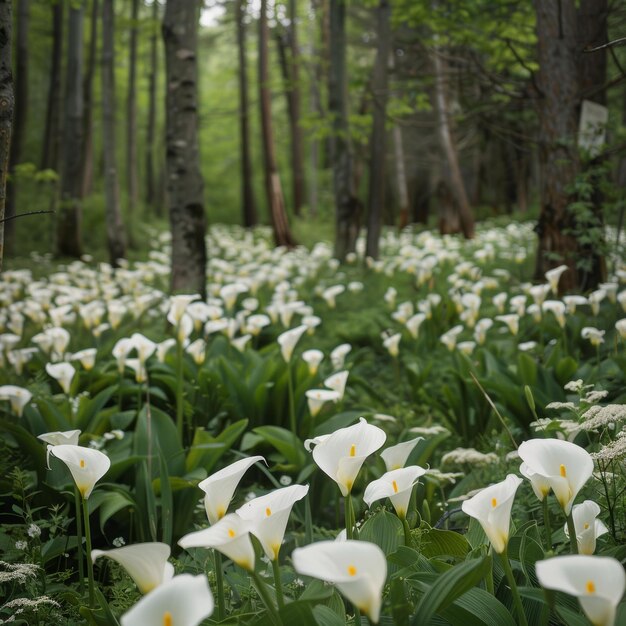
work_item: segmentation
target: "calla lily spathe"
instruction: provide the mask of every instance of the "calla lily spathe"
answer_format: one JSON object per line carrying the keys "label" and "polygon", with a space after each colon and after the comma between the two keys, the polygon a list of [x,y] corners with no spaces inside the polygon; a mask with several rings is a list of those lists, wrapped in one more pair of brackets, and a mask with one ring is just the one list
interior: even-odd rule
{"label": "calla lily spathe", "polygon": [[93,563],[100,557],[107,557],[119,563],[128,573],[134,581],[142,594],[146,594],[173,577],[174,573],[174,567],[168,560],[171,551],[168,544],[157,542],[145,542],[108,550],[93,550],[91,554]]}
{"label": "calla lily spathe", "polygon": [[0,387],[0,400],[8,400],[11,405],[11,409],[18,417],[22,416],[25,405],[32,399],[32,395],[30,391],[21,387],[13,385],[4,385]]}
{"label": "calla lily spathe", "polygon": [[332,375],[324,380],[324,384],[327,388],[337,392],[339,401],[343,399],[349,373],[348,369],[343,371],[337,372]]}
{"label": "calla lily spathe", "polygon": [[594,626],[614,626],[616,609],[623,595],[626,585],[626,575],[620,562],[614,558],[584,555],[566,555],[536,562],[536,572],[540,585],[547,589],[561,591],[577,597],[583,611]]}
{"label": "calla lily spathe", "polygon": [[72,381],[76,371],[74,367],[69,362],[60,362],[58,363],[47,363],[45,367],[48,374],[57,381],[65,393],[69,395]]}
{"label": "calla lily spathe", "polygon": [[302,548],[295,549],[292,554],[293,566],[297,573],[334,583],[347,599],[351,602],[373,622],[378,623],[382,599],[382,591],[387,577],[387,567],[385,555],[377,545],[366,541],[346,540],[344,541],[325,541],[314,543]]}
{"label": "calla lily spathe", "polygon": [[266,460],[261,456],[253,456],[235,462],[213,474],[199,483],[197,486],[205,492],[204,504],[209,522],[213,525],[225,515],[236,488],[244,474],[254,463]]}
{"label": "calla lily spathe", "polygon": [[282,356],[286,363],[289,363],[296,345],[307,329],[307,325],[300,325],[281,334],[277,338],[281,351]]}
{"label": "calla lily spathe", "polygon": [[97,450],[75,445],[63,444],[49,447],[49,453],[64,462],[70,471],[78,489],[83,499],[87,499],[91,493],[97,481],[105,475],[111,464],[109,457],[105,454]]}
{"label": "calla lily spathe", "polygon": [[471,498],[463,502],[462,509],[466,514],[478,520],[492,545],[495,552],[502,553],[506,550],[509,538],[511,510],[516,492],[523,479],[513,474],[509,474],[505,480],[485,488]]}
{"label": "calla lily spathe", "polygon": [[566,515],[570,513],[574,499],[593,472],[593,460],[585,449],[571,442],[555,439],[532,439],[522,443],[519,448],[519,455],[526,466],[526,471],[532,474],[538,474],[549,484]]}
{"label": "calla lily spathe", "polygon": [[308,407],[312,417],[315,417],[321,410],[325,403],[330,402],[338,402],[340,398],[339,393],[330,389],[313,389],[305,391]]}
{"label": "calla lily spathe", "polygon": [[296,484],[272,492],[249,501],[235,512],[243,519],[252,523],[251,531],[260,541],[267,557],[273,561],[278,559],[279,552],[283,539],[290,513],[294,504],[306,496],[310,487]]}
{"label": "calla lily spathe", "polygon": [[365,490],[363,499],[371,509],[373,502],[386,498],[389,498],[398,516],[402,519],[406,517],[409,503],[413,487],[417,482],[420,476],[424,475],[427,471],[423,468],[415,465],[404,468],[395,469],[387,472],[380,478],[370,483]]}
{"label": "calla lily spathe", "polygon": [[206,575],[182,574],[173,578],[144,597],[121,617],[121,626],[197,626],[207,617],[211,615],[214,609],[214,600],[210,590]]}
{"label": "calla lily spathe", "polygon": [[417,438],[391,446],[383,450],[380,455],[384,462],[388,472],[396,469],[403,468],[410,454],[419,442],[423,440],[423,437],[417,437]]}
{"label": "calla lily spathe", "polygon": [[178,544],[183,548],[199,547],[216,549],[238,565],[247,570],[253,570],[255,561],[254,549],[249,534],[253,526],[234,512],[225,516],[213,525],[205,529],[187,534],[179,540]]}
{"label": "calla lily spathe", "polygon": [[319,438],[317,444],[313,449],[313,459],[320,468],[337,483],[344,497],[350,493],[357,475],[365,459],[384,445],[386,438],[385,432],[378,427],[367,423],[364,418],[360,418],[358,423],[348,427],[340,429],[323,439]]}
{"label": "calla lily spathe", "polygon": [[[596,519],[601,510],[599,506],[595,501],[587,500],[582,503],[572,507],[572,514],[577,540],[578,550],[579,554],[588,555],[592,555],[595,551],[597,537],[607,533],[608,529],[604,523],[600,520]],[[564,529],[565,534],[569,539],[569,530],[566,523]]]}

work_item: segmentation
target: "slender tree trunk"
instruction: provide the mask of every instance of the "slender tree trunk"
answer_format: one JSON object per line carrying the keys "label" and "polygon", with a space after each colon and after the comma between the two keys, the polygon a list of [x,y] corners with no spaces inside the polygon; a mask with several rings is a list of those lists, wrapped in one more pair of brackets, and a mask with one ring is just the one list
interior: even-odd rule
{"label": "slender tree trunk", "polygon": [[158,58],[157,54],[158,38],[159,4],[153,1],[152,8],[152,19],[150,40],[150,44],[148,88],[148,109],[145,156],[146,166],[146,201],[149,206],[156,204],[156,212],[159,217],[162,213],[162,203],[156,203],[156,194],[154,170],[154,164],[156,113],[156,86],[158,66]]}
{"label": "slender tree trunk", "polygon": [[50,76],[47,102],[46,115],[41,164],[41,169],[51,169],[58,171],[59,161],[61,117],[62,71],[63,28],[64,6],[62,1],[51,5],[52,17],[52,34],[53,40],[52,44]]}
{"label": "slender tree trunk", "polygon": [[[310,6],[314,16],[310,23],[310,37],[312,49],[312,68],[313,78],[309,81],[310,89],[309,94],[310,110],[312,114],[321,118],[324,114],[320,89],[323,77],[321,54],[316,26],[321,9],[319,0],[311,0]],[[309,138],[309,152],[310,168],[309,181],[307,186],[309,211],[310,217],[316,217],[318,210],[318,171],[320,158],[319,147],[320,141],[314,136]]]}
{"label": "slender tree trunk", "polygon": [[20,164],[27,120],[28,102],[28,72],[29,68],[28,49],[29,0],[17,0],[17,22],[15,42],[15,62],[16,66],[15,85],[15,103],[13,125],[10,148],[9,168],[10,178],[7,185],[6,196],[6,216],[8,220],[5,224],[4,236],[6,256],[12,255],[15,249],[15,222],[12,218],[16,215],[17,189],[17,182],[14,175],[16,166]]}
{"label": "slender tree trunk", "polygon": [[379,243],[382,224],[382,214],[385,202],[386,130],[386,111],[388,95],[388,69],[391,34],[390,22],[391,8],[388,0],[380,0],[377,12],[377,31],[378,43],[372,83],[373,104],[374,108],[370,152],[369,192],[368,207],[368,227],[366,245],[366,255],[376,259],[379,255]]}
{"label": "slender tree trunk", "polygon": [[401,230],[407,226],[409,222],[409,205],[410,205],[406,172],[405,159],[401,126],[396,123],[393,128],[393,133],[394,153],[396,172],[396,180],[399,208],[399,229]]}
{"label": "slender tree trunk", "polygon": [[538,103],[541,181],[540,194],[540,215],[536,229],[539,237],[535,273],[537,279],[543,278],[546,271],[556,265],[565,264],[570,269],[561,277],[560,286],[566,292],[579,284],[576,262],[578,246],[574,233],[576,229],[575,219],[568,206],[573,200],[571,189],[580,170],[576,141],[578,122],[579,88],[577,63],[576,12],[574,0],[561,0],[557,2],[546,2],[535,0],[539,71],[538,76],[541,97]]}
{"label": "slender tree trunk", "polygon": [[84,120],[83,125],[83,161],[81,193],[82,197],[88,196],[92,191],[93,187],[94,169],[93,130],[93,113],[94,109],[93,90],[93,81],[97,68],[96,58],[97,50],[99,11],[99,0],[92,0],[90,22],[90,35],[87,62],[83,79]]}
{"label": "slender tree trunk", "polygon": [[334,254],[342,262],[347,254],[355,250],[359,229],[359,222],[361,207],[354,191],[353,170],[353,159],[349,134],[346,83],[346,65],[345,0],[330,0],[330,51],[331,59],[329,71],[329,109],[333,122],[333,138],[332,149],[333,177],[336,217],[336,228]]}
{"label": "slender tree trunk", "polygon": [[295,246],[295,241],[291,233],[286,212],[280,178],[275,160],[272,122],[271,117],[271,99],[269,87],[268,56],[268,39],[267,0],[261,0],[261,10],[259,24],[259,96],[261,112],[261,118],[264,158],[266,195],[273,228],[275,244],[279,246]]}
{"label": "slender tree trunk", "polygon": [[4,254],[4,240],[6,189],[6,183],[9,164],[9,159],[15,100],[14,99],[12,65],[12,0],[0,0],[0,271],[1,273]]}
{"label": "slender tree trunk", "polygon": [[136,114],[137,110],[136,101],[138,22],[139,0],[132,0],[131,9],[131,21],[129,51],[129,75],[126,108],[126,160],[127,188],[129,199],[129,211],[133,212],[139,201],[137,155],[137,125]]}
{"label": "slender tree trunk", "polygon": [[432,55],[435,78],[435,97],[439,137],[443,153],[447,161],[449,172],[449,182],[455,198],[462,232],[465,238],[474,238],[474,219],[467,195],[459,164],[457,148],[452,134],[447,101],[444,62],[436,49]]}
{"label": "slender tree trunk", "polygon": [[83,94],[81,88],[83,61],[83,6],[71,4],[69,10],[65,102],[64,108],[65,112],[62,153],[61,198],[58,215],[57,230],[57,247],[59,254],[78,258],[82,254],[81,237],[81,207],[83,171]]}
{"label": "slender tree trunk", "polygon": [[248,84],[247,71],[246,39],[245,26],[246,0],[237,0],[237,13],[236,17],[239,66],[239,102],[240,124],[241,166],[241,180],[242,210],[243,224],[247,228],[257,225],[257,213],[253,187],[250,141]]}
{"label": "slender tree trunk", "polygon": [[172,237],[172,264],[171,287],[174,292],[180,292],[206,294],[206,269],[207,255],[205,242],[206,220],[203,201],[203,181],[200,169],[198,138],[197,44],[198,14],[196,3],[185,0],[167,0],[163,22],[163,37],[165,46],[167,95],[166,100],[166,142],[167,196]]}

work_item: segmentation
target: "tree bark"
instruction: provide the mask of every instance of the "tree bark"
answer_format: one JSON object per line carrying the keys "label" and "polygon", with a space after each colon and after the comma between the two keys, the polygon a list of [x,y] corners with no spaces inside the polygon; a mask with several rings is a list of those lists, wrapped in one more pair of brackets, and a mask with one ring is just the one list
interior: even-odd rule
{"label": "tree bark", "polygon": [[93,113],[94,109],[93,94],[93,80],[95,75],[98,33],[99,9],[99,0],[92,0],[90,22],[90,35],[87,62],[83,79],[84,118],[83,123],[83,164],[81,192],[82,197],[89,195],[93,190],[94,167],[93,140]]}
{"label": "tree bark", "polygon": [[247,70],[246,40],[245,25],[246,0],[237,0],[236,13],[239,68],[239,103],[240,125],[241,167],[241,187],[243,224],[247,229],[254,226],[258,223],[255,198],[253,189],[250,141],[249,106]]}
{"label": "tree bark", "polygon": [[129,200],[129,212],[133,211],[137,205],[139,200],[137,157],[137,122],[136,118],[137,108],[136,104],[137,62],[138,22],[139,0],[132,0],[131,9],[131,20],[129,50],[129,74],[126,107],[126,160],[127,188]]}
{"label": "tree bark", "polygon": [[259,27],[259,93],[264,159],[266,195],[273,228],[274,239],[277,246],[286,246],[291,247],[295,245],[295,241],[291,233],[287,217],[280,178],[275,159],[273,133],[271,114],[271,99],[269,87],[268,56],[268,39],[267,0],[261,0]]}
{"label": "tree bark", "polygon": [[540,280],[548,269],[560,264],[566,264],[570,270],[561,277],[560,288],[565,291],[575,288],[579,283],[576,262],[578,246],[574,233],[576,229],[575,219],[568,207],[573,200],[571,189],[580,170],[576,140],[578,121],[579,90],[577,61],[576,10],[573,0],[561,0],[557,2],[546,2],[535,0],[539,71],[537,76],[542,98],[538,101],[540,161],[541,180],[540,187],[540,214],[537,226],[538,244],[535,272],[535,277]]}
{"label": "tree bark", "polygon": [[368,206],[368,226],[366,244],[366,255],[376,259],[379,255],[379,243],[382,224],[382,214],[385,202],[386,130],[386,111],[388,96],[388,69],[391,33],[390,22],[391,8],[388,0],[380,0],[377,12],[377,52],[372,80],[373,112],[373,121],[370,148],[369,193]]}
{"label": "tree bark", "polygon": [[359,222],[361,207],[354,190],[353,171],[353,161],[348,122],[346,86],[346,63],[345,0],[330,0],[329,16],[330,24],[330,52],[331,58],[329,70],[329,109],[333,122],[332,155],[336,219],[336,227],[334,253],[335,257],[343,261],[348,253],[354,252],[359,231]]}
{"label": "tree bark", "polygon": [[120,206],[119,185],[117,170],[116,145],[115,136],[116,130],[115,107],[115,96],[114,21],[113,0],[103,0],[102,41],[102,103],[103,125],[104,175],[105,206],[107,239],[110,261],[113,266],[117,266],[118,260],[126,256],[126,246]]}
{"label": "tree bark", "polygon": [[68,26],[64,128],[62,153],[61,198],[58,215],[57,230],[57,249],[59,254],[78,258],[82,254],[81,239],[81,207],[83,172],[83,94],[81,88],[83,61],[83,7],[79,3],[70,7]]}
{"label": "tree bark", "polygon": [[47,102],[46,115],[41,164],[41,169],[50,169],[58,171],[59,161],[61,117],[63,29],[64,6],[62,2],[51,3],[52,19],[52,43],[50,76]]}
{"label": "tree bark", "polygon": [[158,39],[158,24],[159,16],[158,14],[159,6],[158,2],[153,2],[152,7],[152,19],[150,41],[150,45],[148,87],[148,115],[147,120],[145,157],[146,165],[146,201],[148,205],[156,204],[156,213],[160,216],[162,212],[162,205],[160,202],[156,203],[156,194],[154,170],[154,153],[156,117],[156,84],[158,68],[158,58],[157,53]]}
{"label": "tree bark", "polygon": [[5,249],[5,255],[12,255],[15,248],[15,222],[12,218],[16,215],[17,189],[17,183],[15,179],[15,166],[19,165],[22,159],[22,151],[27,120],[28,102],[28,78],[29,62],[28,51],[29,0],[19,0],[17,4],[17,15],[15,39],[15,56],[16,72],[14,81],[15,97],[15,104],[13,122],[13,129],[11,137],[9,165],[10,171],[10,178],[7,185],[6,198],[6,220],[4,233]]}
{"label": "tree bark", "polygon": [[432,55],[435,78],[435,87],[434,87],[439,139],[443,153],[447,162],[449,173],[449,183],[455,198],[461,230],[465,238],[474,238],[474,219],[463,180],[459,163],[457,148],[452,133],[449,116],[444,61],[436,49]]}
{"label": "tree bark", "polygon": [[0,0],[0,271],[1,273],[4,254],[4,239],[6,188],[6,183],[9,164],[9,159],[15,100],[14,101],[12,62],[12,0]]}
{"label": "tree bark", "polygon": [[204,297],[206,293],[206,271],[207,255],[205,243],[206,220],[203,201],[203,181],[200,168],[198,137],[197,72],[197,45],[198,13],[196,3],[185,0],[167,0],[162,26],[166,61],[166,160],[168,201],[172,241],[172,264],[171,287],[174,292],[199,293]]}

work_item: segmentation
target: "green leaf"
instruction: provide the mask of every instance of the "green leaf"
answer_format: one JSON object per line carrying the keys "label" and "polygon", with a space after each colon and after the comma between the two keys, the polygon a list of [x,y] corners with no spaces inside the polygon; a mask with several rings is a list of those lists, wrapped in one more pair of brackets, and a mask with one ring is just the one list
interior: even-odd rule
{"label": "green leaf", "polygon": [[471,548],[466,538],[458,533],[453,531],[430,528],[421,534],[420,552],[427,558],[442,556],[450,556],[462,559],[466,557]]}
{"label": "green leaf", "polygon": [[578,368],[578,363],[572,356],[566,356],[557,363],[555,367],[555,375],[559,384],[563,385],[572,379]]}
{"label": "green leaf", "polygon": [[173,529],[173,502],[172,491],[169,478],[167,462],[159,449],[159,454],[161,477],[161,496],[160,500],[161,518],[162,535],[161,542],[171,545]]}
{"label": "green leaf", "polygon": [[386,555],[396,552],[400,545],[404,544],[404,533],[402,523],[397,516],[383,509],[382,509],[366,520],[359,531],[359,540],[368,541],[377,545],[381,548]]}
{"label": "green leaf", "polygon": [[253,432],[261,436],[268,443],[280,452],[289,463],[299,470],[306,464],[306,458],[303,445],[299,438],[289,431],[283,428],[275,426],[262,426],[253,429]]}
{"label": "green leaf", "polygon": [[316,605],[312,610],[316,623],[320,626],[344,626],[346,622],[344,616],[343,618],[335,611],[329,607],[324,605]]}
{"label": "green leaf", "polygon": [[99,509],[99,518],[100,530],[104,535],[104,527],[106,523],[113,515],[127,507],[136,508],[136,503],[131,495],[121,490],[101,492],[101,496],[102,500]]}
{"label": "green leaf", "polygon": [[221,457],[229,448],[230,450],[246,429],[248,425],[248,419],[242,419],[228,426],[216,437],[201,429],[196,429],[193,442],[186,459],[185,464],[186,471],[190,472],[200,467],[206,470],[207,474],[210,473]]}
{"label": "green leaf", "polygon": [[515,626],[516,623],[508,609],[491,594],[480,588],[474,588],[467,592],[440,614],[453,624],[463,624],[463,626]]}
{"label": "green leaf", "polygon": [[490,565],[488,557],[464,562],[450,569],[438,577],[435,582],[423,596],[413,617],[412,626],[421,626],[428,623],[434,615],[444,610],[458,598],[478,584],[488,573]]}

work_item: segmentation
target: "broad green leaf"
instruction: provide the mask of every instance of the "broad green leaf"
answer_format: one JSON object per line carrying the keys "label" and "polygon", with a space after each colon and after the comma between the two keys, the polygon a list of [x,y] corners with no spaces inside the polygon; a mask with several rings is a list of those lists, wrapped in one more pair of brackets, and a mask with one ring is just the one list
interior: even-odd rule
{"label": "broad green leaf", "polygon": [[312,611],[316,622],[320,626],[343,626],[346,624],[345,617],[342,618],[336,611],[325,605],[318,605],[313,607]]}
{"label": "broad green leaf", "polygon": [[215,438],[206,431],[197,428],[194,436],[194,440],[187,456],[185,463],[186,471],[190,472],[198,468],[204,468],[209,475],[221,457],[227,450],[231,449],[246,429],[248,425],[248,419],[242,419],[228,426]]}
{"label": "broad green leaf", "polygon": [[262,426],[253,429],[253,432],[260,436],[283,455],[286,460],[296,468],[300,469],[307,462],[303,445],[299,438],[289,431],[283,428],[275,426]]}
{"label": "broad green leaf", "polygon": [[399,547],[404,544],[404,533],[402,523],[397,516],[383,509],[382,509],[366,520],[359,531],[359,540],[368,541],[377,545],[382,549],[385,555],[389,555],[397,551]]}
{"label": "broad green leaf", "polygon": [[99,518],[100,530],[104,535],[104,527],[107,521],[114,515],[125,508],[136,508],[136,503],[131,495],[121,490],[115,491],[101,491],[102,495],[102,501],[99,507]]}
{"label": "broad green leaf", "polygon": [[492,595],[481,588],[473,588],[463,595],[440,614],[453,624],[461,624],[465,626],[515,626],[516,622],[507,608]]}
{"label": "broad green leaf", "polygon": [[420,552],[427,558],[442,556],[450,556],[462,559],[466,557],[471,548],[466,538],[458,533],[453,531],[430,528],[420,535]]}

